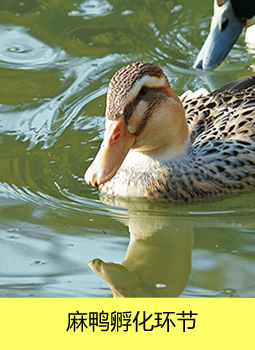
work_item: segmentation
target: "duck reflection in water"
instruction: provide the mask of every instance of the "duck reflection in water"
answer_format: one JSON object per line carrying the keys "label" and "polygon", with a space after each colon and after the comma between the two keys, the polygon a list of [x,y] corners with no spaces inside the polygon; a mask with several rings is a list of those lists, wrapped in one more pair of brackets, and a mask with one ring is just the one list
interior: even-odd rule
{"label": "duck reflection in water", "polygon": [[124,261],[120,263],[105,262],[100,259],[95,259],[89,262],[90,268],[109,285],[114,297],[177,297],[182,293],[188,282],[191,268],[192,240],[192,231],[190,221],[180,219],[180,217],[173,217],[169,218],[155,214],[150,211],[139,211],[129,208],[129,219],[128,224],[130,235],[130,240]]}

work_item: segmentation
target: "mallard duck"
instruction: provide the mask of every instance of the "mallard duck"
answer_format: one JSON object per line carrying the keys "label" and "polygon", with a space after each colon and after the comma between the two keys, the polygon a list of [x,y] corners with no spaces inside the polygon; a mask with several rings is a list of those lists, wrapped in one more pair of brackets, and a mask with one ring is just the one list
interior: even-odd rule
{"label": "mallard duck", "polygon": [[[243,30],[245,28],[255,23],[255,0],[214,0],[214,14],[211,22],[211,26],[209,34],[194,64],[194,68],[205,69],[213,69],[221,63],[227,55]],[[250,39],[254,42],[254,32]],[[250,40],[247,35],[247,40],[249,43]]]}
{"label": "mallard duck", "polygon": [[144,197],[154,199],[165,199],[171,201],[189,201],[214,197],[223,194],[244,191],[250,191],[255,189],[255,77],[228,85],[210,95],[185,100],[183,104],[171,88],[167,79],[161,68],[153,64],[144,62],[137,62],[120,69],[113,77],[110,82],[107,95],[105,134],[100,150],[85,175],[85,180],[89,185],[96,186],[104,193],[116,196]]}

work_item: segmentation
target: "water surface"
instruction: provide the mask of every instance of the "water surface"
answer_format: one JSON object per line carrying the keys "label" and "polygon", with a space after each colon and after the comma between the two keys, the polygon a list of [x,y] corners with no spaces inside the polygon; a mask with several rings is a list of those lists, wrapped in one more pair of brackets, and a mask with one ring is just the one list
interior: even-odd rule
{"label": "water surface", "polygon": [[252,53],[248,52],[241,37],[222,66],[214,72],[199,72],[191,68],[208,31],[212,12],[212,1],[170,0],[113,1],[101,0],[22,0],[13,0],[0,3],[0,148],[0,297],[109,297],[113,294],[125,296],[165,296],[202,297],[255,296],[255,210],[253,194],[227,198],[201,203],[180,205],[151,203],[144,201],[110,202],[100,199],[97,189],[90,188],[84,183],[83,174],[94,157],[103,135],[105,98],[108,82],[116,70],[128,63],[138,60],[146,60],[161,65],[177,94],[202,87],[212,90],[229,81],[250,76],[254,65]]}

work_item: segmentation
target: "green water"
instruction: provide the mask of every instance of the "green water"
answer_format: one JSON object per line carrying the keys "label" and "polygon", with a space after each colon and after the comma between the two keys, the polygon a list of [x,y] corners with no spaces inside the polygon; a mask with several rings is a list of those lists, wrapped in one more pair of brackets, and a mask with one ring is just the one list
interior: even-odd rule
{"label": "green water", "polygon": [[[169,0],[111,0],[7,0],[0,3],[0,203],[0,297],[109,297],[113,295],[136,296],[167,296],[202,297],[255,296],[255,194],[187,205],[157,204],[136,201],[107,203],[100,199],[97,190],[87,187],[82,176],[95,154],[103,135],[104,123],[105,94],[109,80],[115,71],[125,64],[138,60],[152,61],[163,68],[177,94],[202,87],[214,89],[229,81],[250,76],[255,60],[247,50],[242,36],[222,66],[216,72],[199,72],[191,68],[208,31],[212,9],[212,0]],[[99,277],[91,268],[100,270]]]}

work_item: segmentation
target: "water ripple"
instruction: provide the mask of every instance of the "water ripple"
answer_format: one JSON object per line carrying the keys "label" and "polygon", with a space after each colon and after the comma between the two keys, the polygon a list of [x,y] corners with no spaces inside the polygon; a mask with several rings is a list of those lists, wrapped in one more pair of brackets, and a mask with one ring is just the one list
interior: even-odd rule
{"label": "water ripple", "polygon": [[107,0],[86,0],[80,4],[77,8],[77,10],[73,10],[69,12],[70,17],[71,16],[81,16],[87,19],[94,17],[102,16],[106,16],[112,11],[113,7]]}
{"label": "water ripple", "polygon": [[64,51],[58,48],[53,49],[41,41],[35,38],[30,34],[28,29],[20,26],[12,26],[0,25],[0,43],[1,41],[0,50],[0,65],[3,67],[21,69],[37,69],[45,67],[55,66],[60,61],[66,59],[66,55]]}

